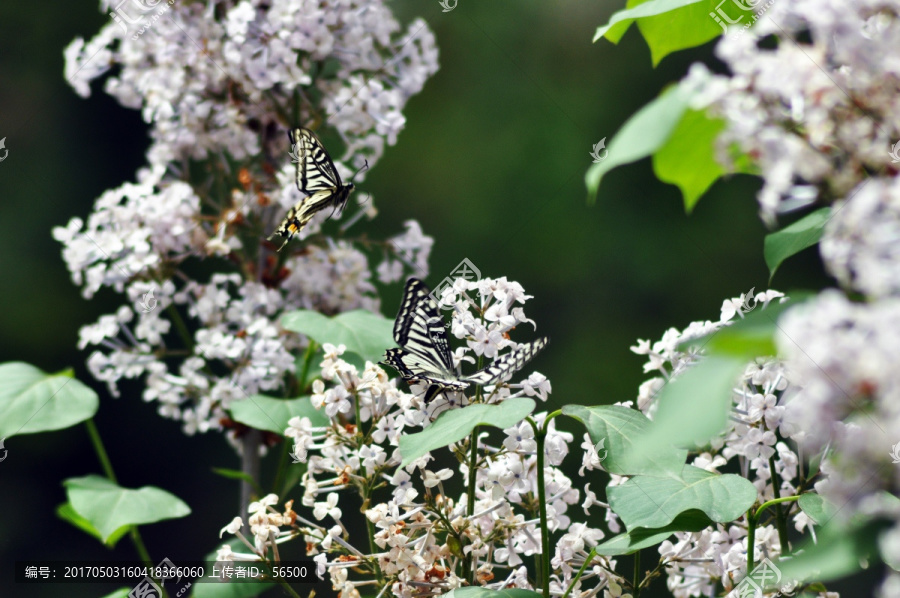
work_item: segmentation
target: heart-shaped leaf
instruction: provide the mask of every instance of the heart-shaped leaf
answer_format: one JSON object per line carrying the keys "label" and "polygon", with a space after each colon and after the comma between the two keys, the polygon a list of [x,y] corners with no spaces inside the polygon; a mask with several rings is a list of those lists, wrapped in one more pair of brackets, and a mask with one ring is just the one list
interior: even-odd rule
{"label": "heart-shaped leaf", "polygon": [[92,475],[79,478],[71,478],[64,481],[69,503],[77,514],[83,518],[98,531],[104,543],[120,528],[124,526],[138,525],[182,517],[190,514],[191,510],[186,504],[173,494],[152,486],[147,486],[134,490],[121,487],[107,479],[96,475]]}
{"label": "heart-shaped leaf", "polygon": [[130,527],[126,526],[121,527],[105,540],[97,529],[87,520],[76,512],[69,503],[63,503],[57,507],[56,512],[57,516],[92,536],[103,542],[110,548],[114,547],[119,540],[129,531]]}
{"label": "heart-shaped leaf", "polygon": [[400,467],[405,467],[410,463],[431,451],[461,440],[467,436],[479,425],[488,425],[500,428],[506,428],[516,425],[532,412],[536,406],[534,400],[526,398],[513,398],[496,405],[477,404],[445,411],[427,428],[419,433],[401,436],[399,446],[403,461]]}
{"label": "heart-shaped leaf", "polygon": [[93,417],[97,410],[99,401],[96,393],[73,377],[71,370],[56,374],[48,374],[33,366],[22,362],[9,362],[0,365],[0,438],[8,438],[16,435],[63,429]]}
{"label": "heart-shaped leaf", "polygon": [[279,399],[262,395],[252,395],[243,400],[232,403],[229,411],[234,420],[254,428],[268,431],[283,435],[288,426],[288,422],[293,416],[305,417],[309,418],[313,426],[326,426],[329,422],[324,413],[314,408],[309,397],[302,397],[294,399]]}
{"label": "heart-shaped leaf", "polygon": [[695,467],[686,465],[679,475],[674,473],[635,476],[619,486],[608,487],[607,493],[611,509],[620,517],[628,530],[636,528],[661,528],[669,525],[683,512],[694,509],[702,511],[713,521],[721,523],[729,522],[741,517],[756,500],[757,494],[755,486],[743,477],[731,474],[717,474]]}
{"label": "heart-shaped leaf", "polygon": [[638,410],[615,405],[609,406],[595,406],[565,405],[562,410],[563,414],[581,421],[595,444],[603,441],[606,454],[598,451],[604,469],[612,474],[625,475],[670,471],[679,472],[687,459],[687,450],[667,447],[637,463],[625,457],[633,452],[635,440],[645,436],[651,424],[650,420]]}
{"label": "heart-shaped leaf", "polygon": [[282,326],[287,329],[304,334],[320,344],[329,343],[336,345],[344,344],[347,350],[358,354],[369,361],[376,362],[380,360],[387,349],[395,346],[393,339],[393,322],[378,314],[363,310],[349,311],[330,318],[312,310],[298,310],[284,315],[281,320]]}

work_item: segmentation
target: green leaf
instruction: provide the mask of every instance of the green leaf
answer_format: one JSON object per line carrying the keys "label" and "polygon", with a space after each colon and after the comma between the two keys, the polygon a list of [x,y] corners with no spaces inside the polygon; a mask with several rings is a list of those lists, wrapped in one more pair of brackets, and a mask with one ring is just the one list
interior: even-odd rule
{"label": "green leaf", "polygon": [[136,490],[123,488],[105,478],[95,475],[64,480],[68,500],[75,512],[86,520],[98,531],[104,542],[108,541],[117,530],[123,526],[139,525],[163,520],[183,517],[191,513],[190,508],[177,497],[156,487],[146,486]]}
{"label": "green leaf", "polygon": [[810,581],[824,582],[852,575],[863,568],[862,564],[877,557],[877,540],[879,533],[885,529],[886,523],[871,521],[850,523],[834,520],[821,528],[814,543],[810,537],[791,558],[778,560],[775,564],[782,574],[780,585],[795,581],[803,582]]}
{"label": "green leaf", "polygon": [[[619,406],[595,406],[565,405],[562,410],[564,414],[583,423],[591,439],[595,444],[603,441],[607,456],[602,460],[604,470],[619,475],[626,475],[670,471],[680,471],[687,457],[687,450],[679,449],[665,448],[638,464],[625,457],[634,449],[635,440],[645,435],[651,424],[650,420],[638,410]],[[598,454],[603,457],[602,451],[598,449]]]}
{"label": "green leaf", "polygon": [[766,236],[764,242],[764,252],[765,260],[770,272],[770,281],[783,261],[806,248],[818,243],[823,233],[824,226],[831,216],[832,208],[822,208],[811,213],[803,218],[779,231]]}
{"label": "green leaf", "polygon": [[677,86],[673,86],[632,116],[610,142],[606,159],[591,166],[586,175],[586,182],[590,202],[595,201],[600,182],[606,173],[617,166],[629,163],[651,155],[665,145],[678,125],[688,107],[688,94]]}
{"label": "green leaf", "polygon": [[280,399],[257,394],[250,396],[243,400],[234,402],[229,409],[232,418],[236,421],[254,428],[269,431],[283,436],[288,426],[288,422],[293,416],[305,417],[309,418],[313,426],[326,426],[329,422],[324,413],[314,408],[309,397],[302,397],[294,399]]}
{"label": "green leaf", "polygon": [[[671,19],[671,14],[666,14],[700,2],[706,2],[706,0],[651,0],[614,13],[607,24],[597,29],[593,38],[593,43],[604,37],[616,45],[634,20],[651,18],[659,15],[664,15]],[[707,19],[712,20],[708,15]]]}
{"label": "green leaf", "polygon": [[705,349],[708,353],[734,357],[748,361],[757,357],[777,355],[777,349],[774,338],[778,330],[777,322],[784,312],[815,296],[810,293],[802,291],[789,293],[790,300],[781,303],[774,299],[765,309],[756,309],[755,298],[752,303],[745,303],[751,311],[746,311],[743,318],[733,320],[731,325],[721,328],[717,331],[688,343],[686,345]]}
{"label": "green leaf", "polygon": [[798,502],[801,509],[816,525],[823,525],[832,519],[837,512],[836,506],[826,500],[818,494],[810,492],[801,495]]}
{"label": "green leaf", "polygon": [[320,344],[329,343],[336,345],[344,344],[347,350],[358,354],[369,361],[376,362],[382,358],[386,349],[396,346],[393,340],[393,322],[378,314],[363,310],[357,310],[346,312],[330,318],[312,310],[298,310],[284,315],[281,320],[282,326],[286,329],[304,334]]}
{"label": "green leaf", "polygon": [[130,588],[122,588],[117,590],[110,594],[108,594],[101,598],[129,598],[130,592],[133,590]]}
{"label": "green leaf", "polygon": [[400,467],[405,467],[410,463],[431,451],[461,440],[470,434],[474,428],[480,425],[488,425],[500,428],[507,428],[517,424],[532,412],[536,406],[534,400],[526,398],[513,398],[496,405],[476,404],[456,409],[450,409],[441,413],[433,423],[423,431],[415,434],[401,436],[399,446],[403,461]]}
{"label": "green leaf", "polygon": [[541,598],[542,594],[530,590],[514,588],[509,588],[501,590],[495,590],[479,587],[470,586],[456,589],[447,594],[448,598]]}
{"label": "green leaf", "polygon": [[110,537],[105,540],[100,533],[88,520],[80,516],[72,507],[68,502],[60,505],[56,508],[56,513],[59,518],[103,542],[110,548],[114,547],[119,540],[130,530],[130,526],[123,526],[116,530]]}
{"label": "green leaf", "polygon": [[[637,24],[642,35],[650,48],[653,67],[657,66],[664,57],[673,52],[701,45],[723,34],[723,29],[710,14],[716,12],[721,0],[704,0],[699,2],[686,4],[675,9],[659,14],[638,19]],[[741,15],[743,11],[735,10],[729,5],[730,18],[735,18]],[[742,20],[746,23],[752,19],[752,12],[743,12]],[[679,4],[674,2],[662,2],[658,0],[652,4]],[[639,2],[629,2],[628,7],[635,5]],[[644,2],[641,6],[652,2]]]}
{"label": "green leaf", "polygon": [[662,528],[637,528],[631,532],[622,533],[598,545],[595,550],[598,555],[605,556],[614,556],[631,554],[645,548],[657,545],[675,533],[681,531],[698,532],[714,524],[700,511],[688,511],[677,516],[672,523]]}
{"label": "green leaf", "polygon": [[634,439],[635,449],[627,458],[635,461],[628,466],[634,468],[645,467],[644,463],[665,450],[674,447],[701,446],[724,429],[732,402],[732,390],[738,378],[746,368],[747,359],[742,357],[709,355],[659,391],[657,399],[659,406],[653,421],[644,434]]}
{"label": "green leaf", "polygon": [[258,495],[263,495],[264,493],[259,485],[253,477],[247,473],[239,470],[224,468],[217,468],[215,467],[211,469],[215,474],[228,479],[240,480],[245,482],[252,486]]}
{"label": "green leaf", "polygon": [[96,393],[73,377],[71,370],[56,374],[48,374],[33,366],[22,362],[7,362],[0,365],[0,438],[8,438],[19,435],[67,428],[92,417],[96,413],[99,401]]}
{"label": "green leaf", "polygon": [[634,476],[622,485],[609,487],[607,491],[610,507],[622,520],[628,530],[640,527],[649,528],[660,528],[671,524],[679,514],[694,509],[702,511],[713,521],[723,523],[738,519],[756,500],[757,494],[755,486],[741,476],[730,474],[717,474],[692,466],[685,466],[679,475],[674,473]]}
{"label": "green leaf", "polygon": [[668,140],[653,156],[653,166],[655,174],[661,181],[678,186],[682,193],[686,212],[690,213],[703,193],[726,171],[715,157],[715,139],[726,126],[723,120],[708,117],[705,111],[688,109],[683,116]]}

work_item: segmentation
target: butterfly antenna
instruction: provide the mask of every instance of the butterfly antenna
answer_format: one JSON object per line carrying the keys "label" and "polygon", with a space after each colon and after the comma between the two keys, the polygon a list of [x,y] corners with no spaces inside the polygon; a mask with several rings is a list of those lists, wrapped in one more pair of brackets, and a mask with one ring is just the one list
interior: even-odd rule
{"label": "butterfly antenna", "polygon": [[355,179],[358,174],[364,170],[368,169],[368,164],[366,159],[364,162],[364,166],[357,170],[355,174],[351,178],[351,182]]}

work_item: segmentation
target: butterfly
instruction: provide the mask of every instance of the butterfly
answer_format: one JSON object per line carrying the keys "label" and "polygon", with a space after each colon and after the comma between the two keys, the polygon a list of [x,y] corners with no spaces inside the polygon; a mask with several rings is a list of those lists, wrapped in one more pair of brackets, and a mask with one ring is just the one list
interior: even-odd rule
{"label": "butterfly", "polygon": [[539,352],[548,342],[548,338],[542,338],[527,344],[522,344],[515,350],[494,360],[490,365],[468,376],[459,376],[454,367],[448,339],[442,317],[428,287],[420,279],[410,278],[405,286],[403,299],[393,329],[394,339],[400,347],[387,350],[383,363],[395,369],[407,383],[419,382],[428,384],[425,394],[426,404],[443,391],[461,391],[473,384],[483,386],[493,384],[502,379],[506,379],[519,370]]}
{"label": "butterfly", "polygon": [[300,127],[288,132],[297,164],[296,177],[297,188],[307,196],[290,209],[277,230],[267,238],[271,240],[276,236],[285,237],[284,243],[279,247],[278,252],[307,224],[316,213],[329,207],[342,210],[355,186],[353,182],[343,183],[332,160],[319,140],[311,130]]}

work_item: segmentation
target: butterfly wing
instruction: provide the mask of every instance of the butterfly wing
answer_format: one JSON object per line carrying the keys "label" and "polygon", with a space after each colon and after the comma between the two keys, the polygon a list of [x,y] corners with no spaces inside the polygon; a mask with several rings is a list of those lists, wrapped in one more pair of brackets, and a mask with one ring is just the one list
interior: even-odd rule
{"label": "butterfly wing", "polygon": [[454,371],[450,348],[443,319],[436,305],[430,295],[430,289],[420,279],[410,278],[405,286],[403,300],[394,325],[394,340],[407,351],[426,359],[431,359],[449,375]]}
{"label": "butterfly wing", "polygon": [[312,194],[318,191],[330,190],[334,191],[343,187],[341,179],[337,172],[333,162],[322,144],[313,132],[305,128],[297,128],[289,132],[291,142],[297,149],[297,153],[299,157],[296,176],[298,189],[307,194]]}
{"label": "butterfly wing", "polygon": [[470,376],[464,377],[462,381],[484,386],[494,384],[499,381],[505,381],[518,371],[547,345],[548,339],[544,337],[530,343],[521,345],[513,351],[495,360],[488,366]]}
{"label": "butterfly wing", "polygon": [[461,382],[454,372],[453,363],[443,319],[436,305],[430,296],[430,289],[419,279],[412,278],[407,282],[404,292],[403,300],[394,325],[394,340],[403,348],[389,350],[386,355],[385,363],[398,371],[403,379],[409,382],[424,382],[429,384],[429,390],[425,395],[429,399],[441,390],[461,390],[467,387],[469,383]]}
{"label": "butterfly wing", "polygon": [[297,128],[289,131],[289,138],[296,151],[298,157],[296,179],[298,189],[307,195],[290,210],[276,231],[269,238],[282,235],[285,239],[279,251],[307,224],[318,211],[331,207],[335,209],[344,205],[353,189],[352,183],[344,185],[328,153],[313,132],[305,128]]}
{"label": "butterfly wing", "polygon": [[430,294],[429,288],[420,280],[411,277],[406,284],[402,303],[394,326],[394,339],[402,348],[387,350],[384,363],[394,368],[406,382],[423,382],[429,384],[425,402],[442,390],[463,390],[471,384],[485,386],[509,379],[547,345],[547,338],[542,338],[527,344],[523,344],[513,351],[493,361],[490,365],[467,377],[460,378],[456,375],[443,318]]}

